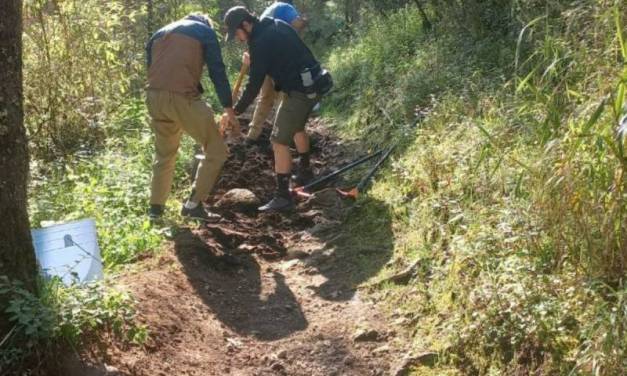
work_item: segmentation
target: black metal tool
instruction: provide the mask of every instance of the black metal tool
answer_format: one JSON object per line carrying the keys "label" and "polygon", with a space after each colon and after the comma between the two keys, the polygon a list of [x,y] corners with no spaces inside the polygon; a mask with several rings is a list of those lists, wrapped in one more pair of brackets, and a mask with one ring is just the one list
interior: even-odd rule
{"label": "black metal tool", "polygon": [[375,152],[366,156],[360,158],[336,170],[331,173],[321,177],[308,184],[301,187],[294,188],[293,191],[298,194],[303,193],[307,193],[314,188],[319,185],[330,180],[337,176],[370,160],[381,154],[384,150],[379,150]]}
{"label": "black metal tool", "polygon": [[396,146],[396,144],[387,149],[383,155],[364,177],[360,181],[355,187],[347,191],[337,189],[338,193],[344,197],[347,197],[356,199],[360,193],[363,193],[374,176],[379,169],[388,158]]}

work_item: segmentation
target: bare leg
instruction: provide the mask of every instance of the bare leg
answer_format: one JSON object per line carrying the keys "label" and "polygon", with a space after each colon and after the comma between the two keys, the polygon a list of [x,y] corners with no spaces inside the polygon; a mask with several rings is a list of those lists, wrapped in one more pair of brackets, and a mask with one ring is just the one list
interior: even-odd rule
{"label": "bare leg", "polygon": [[303,154],[309,152],[310,148],[310,143],[308,134],[304,131],[300,132],[299,132],[294,135],[294,140],[296,147],[297,150],[299,154]]}
{"label": "bare leg", "polygon": [[273,147],[275,160],[275,174],[290,174],[292,167],[292,159],[290,151],[288,146],[276,143],[273,143]]}

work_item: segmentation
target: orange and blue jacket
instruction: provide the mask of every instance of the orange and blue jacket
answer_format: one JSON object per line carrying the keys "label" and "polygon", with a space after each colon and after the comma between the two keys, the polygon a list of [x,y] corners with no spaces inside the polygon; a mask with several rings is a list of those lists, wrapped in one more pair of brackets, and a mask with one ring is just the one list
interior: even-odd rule
{"label": "orange and blue jacket", "polygon": [[208,22],[201,17],[189,16],[165,26],[152,35],[146,46],[146,50],[148,70],[148,90],[165,90],[191,97],[197,97],[203,92],[200,82],[203,66],[207,65],[209,76],[215,88],[218,97],[223,107],[232,107],[232,99],[231,90],[216,33],[211,27]]}

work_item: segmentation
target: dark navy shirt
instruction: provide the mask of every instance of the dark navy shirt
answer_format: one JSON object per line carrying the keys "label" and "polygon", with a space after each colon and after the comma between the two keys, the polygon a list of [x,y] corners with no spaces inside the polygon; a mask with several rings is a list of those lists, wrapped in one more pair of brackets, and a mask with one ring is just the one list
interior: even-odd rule
{"label": "dark navy shirt", "polygon": [[249,79],[242,95],[234,108],[237,115],[243,113],[258,95],[266,76],[270,76],[275,84],[275,89],[288,93],[292,91],[304,91],[300,73],[303,68],[312,68],[319,65],[315,58],[294,29],[286,23],[280,20],[269,18],[264,18],[254,25],[249,43],[249,48],[251,64]]}

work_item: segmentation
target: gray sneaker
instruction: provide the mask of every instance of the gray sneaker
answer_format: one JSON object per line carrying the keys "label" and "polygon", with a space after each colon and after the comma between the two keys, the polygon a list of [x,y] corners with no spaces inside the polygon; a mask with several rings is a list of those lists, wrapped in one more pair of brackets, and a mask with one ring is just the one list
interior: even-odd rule
{"label": "gray sneaker", "polygon": [[210,212],[204,208],[203,204],[200,204],[193,209],[188,209],[183,205],[181,212],[181,216],[191,219],[198,220],[210,223],[218,222],[221,218],[221,216],[215,213]]}
{"label": "gray sneaker", "polygon": [[276,195],[271,201],[264,205],[258,208],[259,211],[263,212],[284,211],[292,209],[294,207],[294,203],[291,197],[287,197]]}

